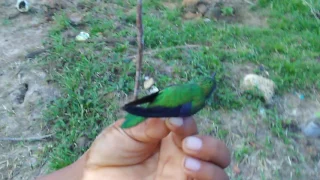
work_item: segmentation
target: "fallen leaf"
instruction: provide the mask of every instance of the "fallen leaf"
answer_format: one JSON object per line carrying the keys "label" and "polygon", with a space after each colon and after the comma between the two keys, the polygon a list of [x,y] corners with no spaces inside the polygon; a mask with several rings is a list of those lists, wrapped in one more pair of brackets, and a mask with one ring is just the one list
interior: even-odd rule
{"label": "fallen leaf", "polygon": [[239,167],[238,168],[238,164],[237,164],[233,166],[233,172],[237,175],[241,173],[241,171]]}
{"label": "fallen leaf", "polygon": [[150,78],[144,81],[144,89],[149,89],[154,83],[154,79],[152,78]]}

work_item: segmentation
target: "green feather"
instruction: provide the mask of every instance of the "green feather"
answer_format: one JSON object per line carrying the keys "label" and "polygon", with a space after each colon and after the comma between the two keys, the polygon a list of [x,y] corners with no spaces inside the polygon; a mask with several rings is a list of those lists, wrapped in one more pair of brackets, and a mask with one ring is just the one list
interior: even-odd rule
{"label": "green feather", "polygon": [[127,114],[125,117],[125,121],[124,122],[121,126],[121,128],[126,129],[124,128],[129,128],[135,126],[140,123],[144,121],[145,119],[144,117],[136,116],[131,114]]}
{"label": "green feather", "polygon": [[[192,114],[196,113],[200,110],[205,106],[205,101],[209,98],[213,91],[215,87],[215,81],[211,78],[204,78],[197,83],[192,82],[180,85],[171,86],[166,88],[159,92],[155,99],[146,106],[149,107],[167,107],[171,108],[175,107],[191,102],[192,106],[191,107],[191,112]],[[124,128],[129,128],[134,126],[146,120],[147,118],[129,114],[125,117],[125,121],[121,127]]]}

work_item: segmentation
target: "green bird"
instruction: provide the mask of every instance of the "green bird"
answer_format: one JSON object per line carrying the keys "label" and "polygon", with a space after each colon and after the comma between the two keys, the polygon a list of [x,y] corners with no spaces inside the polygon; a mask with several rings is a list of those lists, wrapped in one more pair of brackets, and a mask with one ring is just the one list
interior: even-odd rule
{"label": "green bird", "polygon": [[121,127],[123,129],[132,127],[137,125],[145,120],[150,117],[187,117],[193,115],[202,109],[205,105],[207,99],[209,98],[216,88],[215,73],[210,77],[205,77],[198,81],[200,82],[191,82],[184,84],[180,85],[176,85],[170,86],[162,90],[131,102],[125,105],[122,109],[129,113],[125,116],[125,120]]}

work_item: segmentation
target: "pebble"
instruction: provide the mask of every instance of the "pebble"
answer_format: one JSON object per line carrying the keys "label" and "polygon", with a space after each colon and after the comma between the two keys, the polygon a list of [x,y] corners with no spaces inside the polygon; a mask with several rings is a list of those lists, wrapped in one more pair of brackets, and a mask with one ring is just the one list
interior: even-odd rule
{"label": "pebble", "polygon": [[144,89],[149,89],[151,86],[152,88],[152,86],[154,83],[154,79],[152,78],[147,78],[144,82]]}
{"label": "pebble", "polygon": [[263,96],[267,104],[271,104],[272,100],[272,98],[274,95],[276,86],[274,82],[271,80],[255,74],[247,74],[243,79],[240,86],[241,91],[245,92],[246,91],[253,91],[258,90]]}
{"label": "pebble", "polygon": [[320,112],[315,113],[307,122],[308,122],[308,123],[302,126],[302,132],[308,137],[320,137]]}
{"label": "pebble", "polygon": [[314,121],[310,121],[312,122],[309,122],[306,126],[302,128],[302,132],[308,137],[320,137],[320,124]]}
{"label": "pebble", "polygon": [[91,36],[87,33],[85,32],[81,32],[76,36],[76,40],[79,41],[85,41]]}

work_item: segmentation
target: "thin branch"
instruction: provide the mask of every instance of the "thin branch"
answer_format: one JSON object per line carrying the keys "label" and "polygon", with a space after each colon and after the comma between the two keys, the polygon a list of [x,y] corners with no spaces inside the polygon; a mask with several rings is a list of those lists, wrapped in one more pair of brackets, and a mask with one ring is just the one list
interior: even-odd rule
{"label": "thin branch", "polygon": [[[144,52],[143,55],[151,55],[151,56],[161,52],[169,51],[175,49],[180,49],[193,48],[204,47],[201,45],[184,45],[180,46],[177,46],[171,47],[160,49],[152,50]],[[129,56],[125,59],[133,59],[137,56],[135,55],[131,55],[133,56]]]}
{"label": "thin branch", "polygon": [[139,91],[140,77],[142,63],[143,55],[144,42],[143,39],[143,33],[142,14],[142,0],[137,0],[137,7],[136,24],[138,33],[137,37],[138,47],[138,56],[136,64],[136,74],[135,79],[134,94],[133,99],[136,100],[138,96]]}
{"label": "thin branch", "polygon": [[307,6],[308,6],[312,14],[318,23],[320,23],[320,19],[319,21],[320,18],[319,16],[319,12],[317,12],[313,6],[313,5],[310,4],[312,3],[305,0],[303,0],[303,3]]}
{"label": "thin branch", "polygon": [[19,138],[11,137],[6,137],[0,138],[0,141],[34,141],[43,140],[43,139],[52,137],[54,134],[50,134],[48,135],[47,135],[36,137]]}
{"label": "thin branch", "polygon": [[255,5],[256,4],[248,0],[244,0],[245,2],[251,5]]}

